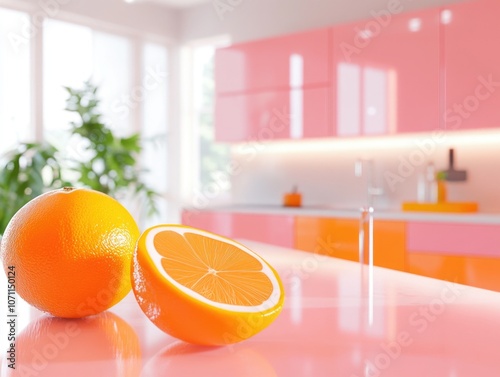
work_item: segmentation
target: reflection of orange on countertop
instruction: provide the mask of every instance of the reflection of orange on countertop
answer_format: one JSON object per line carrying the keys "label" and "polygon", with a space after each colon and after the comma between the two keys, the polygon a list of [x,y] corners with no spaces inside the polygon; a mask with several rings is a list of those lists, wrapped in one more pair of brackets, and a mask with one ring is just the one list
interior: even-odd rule
{"label": "reflection of orange on countertop", "polygon": [[43,316],[33,322],[19,334],[16,342],[18,351],[16,369],[9,369],[8,377],[36,376],[43,377],[95,377],[99,376],[114,377],[139,377],[142,365],[140,343],[135,331],[127,322],[114,313],[106,311],[98,315],[77,319],[65,319],[48,316]]}
{"label": "reflection of orange on countertop", "polygon": [[292,190],[292,192],[286,193],[283,196],[283,205],[286,207],[300,207],[302,203],[302,194],[297,191],[297,187],[295,185]]}
{"label": "reflection of orange on countertop", "polygon": [[242,376],[277,377],[278,375],[274,368],[265,355],[259,352],[260,343],[254,343],[250,346],[234,345],[227,347],[216,347],[202,346],[180,342],[176,342],[159,351],[145,366],[142,371],[141,377],[174,376]]}

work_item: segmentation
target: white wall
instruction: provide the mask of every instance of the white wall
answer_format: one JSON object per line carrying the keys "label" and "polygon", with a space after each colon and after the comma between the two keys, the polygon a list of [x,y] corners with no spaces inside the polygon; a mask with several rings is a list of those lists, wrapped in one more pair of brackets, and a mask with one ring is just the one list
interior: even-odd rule
{"label": "white wall", "polygon": [[121,28],[121,32],[143,35],[150,35],[165,39],[177,39],[179,28],[179,12],[159,5],[138,3],[129,4],[121,0],[0,0],[0,6],[29,11],[45,16],[75,22],[81,21],[87,24],[93,24],[100,23],[106,26]]}
{"label": "white wall", "polygon": [[[257,39],[272,36],[328,26],[372,17],[372,12],[378,12],[387,8],[390,2],[399,2],[405,11],[409,11],[422,8],[431,7],[462,1],[462,0],[316,0],[243,0],[239,1],[211,0],[209,3],[198,6],[182,11],[181,16],[180,39],[185,42],[224,34],[228,34],[234,42]],[[222,3],[229,3],[240,4],[216,11],[214,5]]]}
{"label": "white wall", "polygon": [[[384,188],[384,195],[375,201],[376,207],[398,209],[403,201],[416,201],[418,173],[423,170],[427,162],[433,161],[439,170],[446,169],[448,164],[448,147],[455,147],[456,154],[455,169],[468,170],[468,181],[463,183],[447,183],[449,201],[474,201],[479,203],[481,212],[500,212],[500,201],[498,187],[500,180],[500,170],[498,166],[500,159],[500,131],[474,132],[450,133],[435,139],[432,134],[423,134],[410,137],[394,137],[316,141],[310,142],[254,143],[233,146],[234,163],[240,168],[231,176],[233,185],[232,196],[233,204],[281,205],[282,195],[296,185],[302,193],[304,205],[330,205],[342,208],[349,207],[357,207],[365,203],[365,180],[355,177],[354,164],[357,158],[372,158],[375,162],[375,184]],[[389,177],[399,176],[393,185]]]}

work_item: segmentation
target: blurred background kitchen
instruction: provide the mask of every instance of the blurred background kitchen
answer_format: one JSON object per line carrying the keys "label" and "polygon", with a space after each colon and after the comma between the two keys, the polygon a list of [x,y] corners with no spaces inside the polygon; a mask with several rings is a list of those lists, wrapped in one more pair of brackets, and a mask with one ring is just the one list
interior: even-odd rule
{"label": "blurred background kitchen", "polygon": [[[17,200],[66,183],[102,189],[125,201],[143,227],[157,222],[180,222],[183,207],[198,213],[221,206],[282,206],[282,195],[296,186],[302,197],[302,207],[356,208],[366,202],[366,184],[353,171],[358,159],[371,161],[371,184],[382,189],[374,200],[377,209],[399,211],[402,203],[419,201],[419,186],[430,168],[440,171],[448,169],[449,148],[454,148],[456,169],[467,170],[467,181],[447,183],[447,201],[477,203],[480,213],[499,213],[500,207],[495,182],[499,182],[500,138],[496,73],[500,74],[500,54],[491,45],[500,29],[489,18],[498,8],[493,1],[395,0],[374,0],[363,2],[322,1],[132,0],[0,0],[0,142],[3,208],[20,204]],[[279,112],[287,131],[266,129]],[[221,53],[215,59],[215,49],[233,45]],[[282,70],[288,82],[279,82]]]}

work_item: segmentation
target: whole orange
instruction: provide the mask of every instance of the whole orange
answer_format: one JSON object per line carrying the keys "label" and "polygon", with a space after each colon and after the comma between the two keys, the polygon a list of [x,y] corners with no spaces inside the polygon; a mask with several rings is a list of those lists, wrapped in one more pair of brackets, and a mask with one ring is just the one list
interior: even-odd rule
{"label": "whole orange", "polygon": [[118,303],[131,290],[130,275],[131,259],[139,233],[138,226],[129,212],[117,201],[109,196],[99,192],[87,189],[64,188],[46,193],[30,201],[15,214],[6,228],[1,244],[0,251],[5,271],[11,270],[15,271],[15,290],[25,301],[39,309],[55,316],[69,318],[78,318],[99,313]]}

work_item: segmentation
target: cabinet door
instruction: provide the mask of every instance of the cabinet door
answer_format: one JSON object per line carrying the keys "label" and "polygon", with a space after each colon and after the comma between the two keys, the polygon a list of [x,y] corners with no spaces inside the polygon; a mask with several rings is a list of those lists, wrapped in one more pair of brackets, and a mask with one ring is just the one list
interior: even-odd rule
{"label": "cabinet door", "polygon": [[[296,232],[295,245],[297,249],[354,261],[359,261],[359,221],[355,219],[340,219],[305,217],[297,217],[296,222]],[[401,222],[384,221],[376,220],[374,224],[374,265],[382,267],[405,271],[405,223]],[[368,263],[368,243],[365,243],[365,251],[364,262]]]}
{"label": "cabinet door", "polygon": [[278,246],[293,248],[293,242],[294,220],[293,216],[272,215],[254,214],[250,214],[232,213],[233,225],[233,237],[238,238],[251,240],[270,244]]}
{"label": "cabinet door", "polygon": [[450,281],[462,284],[466,283],[465,264],[466,257],[462,256],[443,255],[437,252],[433,253],[424,253],[412,252],[407,254],[407,271],[415,274],[443,280]]}
{"label": "cabinet door", "polygon": [[185,210],[182,213],[181,218],[182,224],[209,231],[227,237],[233,237],[233,233],[232,214],[228,212]]}
{"label": "cabinet door", "polygon": [[451,281],[476,287],[500,291],[500,238],[500,227],[496,225],[445,223],[437,223],[409,222],[407,226],[407,271],[413,273],[434,278]]}
{"label": "cabinet door", "polygon": [[402,222],[375,220],[374,223],[374,265],[381,267],[404,271],[406,267],[405,263],[406,247],[406,224]]}
{"label": "cabinet door", "polygon": [[334,120],[338,136],[365,135],[375,135],[433,130],[439,128],[440,77],[439,9],[431,9],[417,12],[389,15],[388,11],[371,19],[336,27],[333,31],[334,47],[334,57],[333,74],[336,78],[333,90],[337,103],[337,108]]}
{"label": "cabinet door", "polygon": [[439,279],[490,290],[500,291],[500,276],[498,272],[500,269],[500,258],[471,257],[456,255],[440,255],[437,251],[435,254],[425,253],[416,253],[414,252],[407,255],[407,271],[416,274],[433,278]]}
{"label": "cabinet door", "polygon": [[358,220],[352,219],[339,219],[308,217],[297,217],[295,228],[295,248],[302,250],[353,261],[359,261],[359,248],[358,246],[359,224]]}
{"label": "cabinet door", "polygon": [[485,257],[493,257],[500,258],[500,226],[488,224],[437,223],[410,222],[407,225],[407,248],[409,253],[414,252],[421,252],[438,253],[444,255],[455,255]]}
{"label": "cabinet door", "polygon": [[329,69],[330,29],[311,31],[269,39],[236,44],[230,47],[217,50],[215,60],[215,69],[216,89],[217,93],[236,93],[275,89],[284,89],[314,85],[325,85],[329,83]]}
{"label": "cabinet door", "polygon": [[218,96],[216,102],[215,122],[216,126],[216,140],[222,142],[261,141],[284,139],[299,139],[313,137],[332,136],[332,131],[328,106],[329,98],[328,87],[323,88],[301,89],[270,91],[246,94],[239,94]]}
{"label": "cabinet door", "polygon": [[498,46],[500,31],[500,2],[496,0],[481,0],[454,4],[446,7],[443,11],[446,82],[446,92],[445,127],[450,130],[500,127],[500,62],[500,50]]}
{"label": "cabinet door", "polygon": [[232,238],[244,239],[286,247],[293,248],[294,244],[294,216],[269,215],[225,212],[209,211],[183,210],[182,215],[182,224],[194,227]]}
{"label": "cabinet door", "polygon": [[500,258],[484,258],[468,257],[466,263],[466,284],[480,288],[500,291]]}

